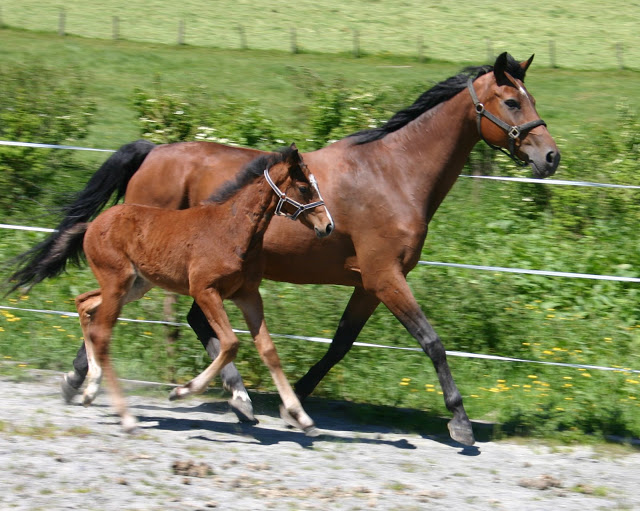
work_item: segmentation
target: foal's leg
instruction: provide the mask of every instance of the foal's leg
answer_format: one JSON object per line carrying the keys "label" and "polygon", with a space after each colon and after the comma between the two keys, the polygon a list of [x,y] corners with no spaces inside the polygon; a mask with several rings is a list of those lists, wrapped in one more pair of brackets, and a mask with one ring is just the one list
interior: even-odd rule
{"label": "foal's leg", "polygon": [[134,430],[137,422],[134,416],[129,412],[116,374],[111,365],[109,354],[109,346],[113,327],[124,304],[138,299],[146,293],[152,286],[147,282],[132,276],[119,285],[115,276],[110,279],[113,289],[105,291],[95,290],[76,297],[76,305],[79,315],[85,343],[88,363],[88,383],[83,395],[83,404],[87,406],[92,403],[98,392],[103,370],[108,382],[112,404],[121,418],[121,423],[124,430],[130,432]]}
{"label": "foal's leg", "polygon": [[[77,352],[76,356],[73,362],[74,369],[63,375],[63,379],[61,383],[61,390],[64,401],[70,403],[75,396],[79,393],[79,390],[86,378],[89,368],[86,346],[84,340]],[[77,297],[76,301],[83,297],[95,296],[100,294],[100,290],[94,290]],[[82,325],[82,317],[81,322]]]}
{"label": "foal's leg", "polygon": [[208,367],[201,373],[185,385],[174,388],[169,397],[170,400],[179,399],[204,392],[212,379],[221,371],[223,367],[234,360],[238,349],[238,339],[234,332],[224,309],[222,298],[216,290],[210,288],[203,290],[192,290],[191,294],[198,303],[206,317],[212,330],[219,334],[220,352]]}
{"label": "foal's leg", "polygon": [[[94,400],[99,388],[102,376],[102,371],[97,362],[90,334],[90,327],[92,318],[102,301],[100,290],[95,290],[76,296],[75,302],[78,313],[83,334],[83,345],[85,348],[86,365],[89,376],[89,382],[83,396],[83,403],[86,407]],[[67,377],[73,373],[69,373],[64,377],[62,389],[66,399],[69,394],[68,402],[78,390],[68,383]]]}
{"label": "foal's leg", "polygon": [[[220,375],[223,386],[226,390],[232,393],[232,397],[228,402],[232,410],[236,415],[240,421],[245,422],[257,423],[258,422],[254,415],[251,400],[243,383],[242,378],[236,367],[233,363],[229,363],[222,368]],[[212,360],[216,358],[220,351],[220,342],[202,311],[195,300],[187,317],[189,323],[208,353]]]}
{"label": "foal's leg", "polygon": [[353,293],[340,321],[336,332],[327,352],[295,385],[295,390],[300,399],[303,400],[310,395],[318,384],[326,375],[349,351],[367,321],[374,312],[380,301],[374,294],[369,293],[361,288],[355,288]]}
{"label": "foal's leg", "polygon": [[242,311],[261,358],[269,370],[283,402],[284,412],[281,408],[281,415],[288,418],[293,425],[305,431],[309,435],[313,435],[316,431],[314,422],[306,413],[282,370],[281,363],[272,339],[267,329],[264,317],[262,300],[257,288],[236,296],[232,299]]}
{"label": "foal's leg", "polygon": [[99,366],[103,371],[109,388],[112,404],[121,419],[121,424],[124,431],[129,432],[133,431],[136,427],[137,422],[135,418],[129,411],[116,373],[111,364],[109,349],[112,331],[125,300],[120,290],[102,290],[102,301],[95,311],[88,327],[88,335],[85,339],[89,361],[89,383],[85,393],[85,404],[87,404],[88,392],[93,382],[91,361],[95,357]]}

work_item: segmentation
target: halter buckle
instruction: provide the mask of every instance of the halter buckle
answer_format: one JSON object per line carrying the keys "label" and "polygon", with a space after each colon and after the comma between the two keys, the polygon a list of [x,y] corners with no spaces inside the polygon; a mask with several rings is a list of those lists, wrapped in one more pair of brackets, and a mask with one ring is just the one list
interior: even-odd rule
{"label": "halter buckle", "polygon": [[510,130],[508,131],[508,135],[511,139],[515,140],[519,138],[521,134],[521,132],[518,126],[512,126]]}

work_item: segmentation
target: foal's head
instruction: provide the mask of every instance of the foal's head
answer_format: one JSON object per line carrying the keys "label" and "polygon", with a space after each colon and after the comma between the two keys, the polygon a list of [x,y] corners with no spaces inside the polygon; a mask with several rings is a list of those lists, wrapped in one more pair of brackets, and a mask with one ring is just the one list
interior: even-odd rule
{"label": "foal's head", "polygon": [[235,180],[223,184],[207,201],[220,203],[228,200],[249,183],[261,178],[267,180],[274,193],[279,199],[276,207],[275,214],[281,216],[285,216],[294,220],[300,220],[306,227],[313,228],[319,239],[328,236],[334,229],[334,224],[330,214],[323,201],[316,181],[304,162],[295,145],[292,145],[277,152],[263,155],[250,162],[237,176]]}
{"label": "foal's head", "polygon": [[[319,188],[314,176],[304,162],[295,144],[291,144],[291,146],[280,151],[280,160],[273,163],[267,167],[264,172],[265,177],[274,191],[280,198],[276,210],[276,214],[287,217],[294,220],[299,219],[306,227],[313,228],[317,237],[322,238],[331,234],[335,227],[331,216],[321,196]],[[280,184],[275,184],[277,179]]]}

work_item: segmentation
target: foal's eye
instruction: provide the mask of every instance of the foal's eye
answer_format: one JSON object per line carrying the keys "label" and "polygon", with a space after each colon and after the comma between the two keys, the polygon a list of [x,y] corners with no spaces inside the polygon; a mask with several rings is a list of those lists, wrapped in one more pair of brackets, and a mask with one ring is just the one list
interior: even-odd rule
{"label": "foal's eye", "polygon": [[513,99],[509,99],[505,101],[506,106],[512,109],[520,109],[520,103],[517,101]]}
{"label": "foal's eye", "polygon": [[309,189],[307,186],[299,186],[299,192],[304,195],[308,194],[310,190]]}

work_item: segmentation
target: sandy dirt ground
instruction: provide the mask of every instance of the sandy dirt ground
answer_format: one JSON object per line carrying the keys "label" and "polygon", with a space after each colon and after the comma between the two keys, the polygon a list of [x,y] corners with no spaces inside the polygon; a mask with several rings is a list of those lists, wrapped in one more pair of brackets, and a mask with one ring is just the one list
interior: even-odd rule
{"label": "sandy dirt ground", "polygon": [[4,401],[0,413],[0,510],[117,510],[298,509],[391,510],[446,509],[469,510],[555,510],[640,509],[640,451],[583,447],[551,447],[543,445],[486,441],[468,449],[451,442],[446,435],[407,433],[390,427],[368,426],[345,419],[339,407],[316,399],[305,407],[323,433],[314,439],[286,427],[279,417],[274,397],[254,396],[259,425],[240,425],[216,391],[182,402],[169,402],[163,392],[150,392],[128,385],[128,402],[142,424],[136,436],[122,433],[110,409],[107,393],[101,393],[91,408],[64,404],[59,393],[60,373],[26,370],[20,373],[0,376],[0,391]]}

